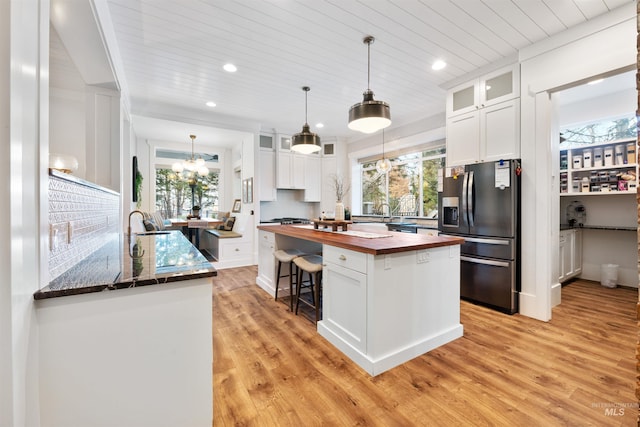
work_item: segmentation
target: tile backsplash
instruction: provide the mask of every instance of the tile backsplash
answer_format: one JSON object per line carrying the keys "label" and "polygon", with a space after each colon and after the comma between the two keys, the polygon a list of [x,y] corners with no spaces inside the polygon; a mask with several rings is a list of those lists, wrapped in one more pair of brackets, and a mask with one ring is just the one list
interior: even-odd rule
{"label": "tile backsplash", "polygon": [[50,281],[54,279],[98,249],[115,234],[119,233],[120,228],[119,207],[119,194],[113,191],[66,174],[51,170],[49,177],[49,266]]}

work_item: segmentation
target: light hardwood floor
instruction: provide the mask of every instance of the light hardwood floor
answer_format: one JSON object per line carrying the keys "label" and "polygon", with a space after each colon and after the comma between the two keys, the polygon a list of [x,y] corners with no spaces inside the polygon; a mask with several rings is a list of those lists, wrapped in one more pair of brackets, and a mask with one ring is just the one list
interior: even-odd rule
{"label": "light hardwood floor", "polygon": [[214,426],[480,426],[636,426],[637,402],[634,395],[636,330],[635,305],[638,299],[637,289],[606,289],[597,283],[578,280],[562,288],[562,305],[553,309],[553,320],[547,323],[516,315],[510,316],[461,301],[461,322],[465,328],[463,337],[380,375],[372,378],[320,336],[310,321],[289,312],[285,304],[275,301],[255,284],[256,267],[220,270],[213,282]]}

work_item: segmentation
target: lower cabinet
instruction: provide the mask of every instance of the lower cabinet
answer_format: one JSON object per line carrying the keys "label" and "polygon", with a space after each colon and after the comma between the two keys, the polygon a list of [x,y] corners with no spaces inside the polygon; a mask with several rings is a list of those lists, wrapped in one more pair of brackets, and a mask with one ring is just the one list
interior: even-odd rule
{"label": "lower cabinet", "polygon": [[582,230],[576,229],[569,229],[567,230],[561,230],[559,236],[559,281],[563,282],[580,275],[582,271]]}
{"label": "lower cabinet", "polygon": [[326,245],[323,248],[323,312],[322,319],[336,335],[356,349],[365,353],[367,349],[367,312],[366,308],[367,296],[366,254]]}
{"label": "lower cabinet", "polygon": [[270,288],[274,287],[275,258],[273,254],[275,246],[275,237],[274,233],[261,230],[259,230],[258,235],[259,242],[258,259],[258,280],[262,281],[265,287]]}

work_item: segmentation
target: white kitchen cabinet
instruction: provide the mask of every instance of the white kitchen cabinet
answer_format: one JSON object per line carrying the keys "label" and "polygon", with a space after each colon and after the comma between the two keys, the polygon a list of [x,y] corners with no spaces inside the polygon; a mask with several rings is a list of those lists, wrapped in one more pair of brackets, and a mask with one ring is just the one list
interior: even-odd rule
{"label": "white kitchen cabinet", "polygon": [[275,270],[275,259],[273,254],[275,249],[275,237],[274,233],[264,231],[259,229],[258,234],[259,243],[258,241],[258,273],[265,286],[269,288],[274,288]]}
{"label": "white kitchen cabinet", "polygon": [[277,195],[275,183],[275,152],[272,150],[264,149],[260,149],[259,154],[259,162],[260,160],[259,169],[260,176],[259,183],[259,201],[274,201],[277,199]]}
{"label": "white kitchen cabinet", "polygon": [[520,97],[520,86],[519,63],[514,65],[497,70],[457,86],[449,90],[447,96],[447,117],[463,114],[506,101]]}
{"label": "white kitchen cabinet", "polygon": [[446,128],[447,166],[454,166],[475,163],[520,158],[520,122],[519,77],[518,66],[512,66],[459,86],[449,91],[447,101],[447,124]]}
{"label": "white kitchen cabinet", "polygon": [[[577,147],[572,147],[560,150],[560,196],[589,195],[636,194],[638,169],[637,158],[637,143],[635,138],[607,142],[598,144],[583,144]],[[634,176],[637,178],[628,180],[620,179],[619,175],[624,178]]]}
{"label": "white kitchen cabinet", "polygon": [[304,155],[280,151],[277,155],[276,187],[280,189],[304,189],[305,187]]}
{"label": "white kitchen cabinet", "polygon": [[520,104],[519,98],[482,108],[475,111],[447,118],[447,136],[446,140],[447,160],[447,165],[452,166],[520,158]]}
{"label": "white kitchen cabinet", "polygon": [[559,236],[559,281],[563,282],[575,277],[579,276],[582,271],[582,230],[578,229],[569,229],[565,230],[561,230]]}
{"label": "white kitchen cabinet", "polygon": [[367,254],[330,246],[324,245],[323,250],[323,309],[322,320],[328,329],[329,328],[341,339],[360,352],[366,353],[367,349],[367,277],[366,272]]}
{"label": "white kitchen cabinet", "polygon": [[315,153],[304,156],[304,170],[303,174],[304,178],[304,202],[320,202],[322,194],[321,184],[322,160],[318,153]]}
{"label": "white kitchen cabinet", "polygon": [[447,166],[465,165],[478,162],[480,158],[480,135],[479,131],[480,123],[479,113],[476,111],[456,116],[447,119],[446,128],[446,160]]}
{"label": "white kitchen cabinet", "polygon": [[276,139],[277,143],[276,158],[276,188],[281,189],[305,189],[304,173],[304,159],[305,155],[296,153],[291,150],[291,136],[287,135],[279,134]]}
{"label": "white kitchen cabinet", "polygon": [[259,147],[262,149],[274,150],[275,146],[274,145],[274,136],[271,134],[260,134],[259,139]]}

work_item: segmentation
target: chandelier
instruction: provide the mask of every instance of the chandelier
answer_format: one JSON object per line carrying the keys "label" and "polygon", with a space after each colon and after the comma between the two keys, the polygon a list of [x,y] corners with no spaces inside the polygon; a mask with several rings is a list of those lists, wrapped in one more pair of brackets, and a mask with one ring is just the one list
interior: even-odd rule
{"label": "chandelier", "polygon": [[209,173],[209,169],[205,165],[205,161],[200,157],[196,159],[194,153],[194,140],[197,136],[192,134],[188,136],[192,139],[191,140],[192,149],[190,158],[181,162],[177,162],[172,165],[172,170],[179,174],[185,172],[187,173],[182,174],[188,178],[194,178],[196,174],[202,176],[207,176]]}

